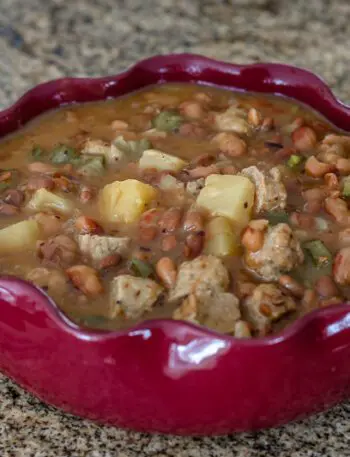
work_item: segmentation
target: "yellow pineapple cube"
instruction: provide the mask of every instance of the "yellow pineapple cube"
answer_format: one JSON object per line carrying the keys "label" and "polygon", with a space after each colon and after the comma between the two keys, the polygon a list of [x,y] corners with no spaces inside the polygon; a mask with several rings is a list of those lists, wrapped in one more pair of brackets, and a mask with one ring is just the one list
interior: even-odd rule
{"label": "yellow pineapple cube", "polygon": [[112,222],[131,223],[139,219],[140,215],[147,209],[147,205],[157,196],[157,191],[153,187],[149,185],[134,179],[128,179],[123,181],[115,181],[107,185],[100,191],[99,198],[99,207],[102,218],[107,222]]}
{"label": "yellow pineapple cube", "polygon": [[240,230],[247,225],[251,218],[255,194],[255,186],[249,179],[243,176],[233,175],[213,175],[206,177],[205,186],[200,192],[197,198],[197,205],[209,211],[212,216],[223,216],[228,218]]}
{"label": "yellow pineapple cube", "polygon": [[33,220],[25,220],[6,227],[0,230],[0,253],[4,254],[17,252],[24,251],[30,249],[35,249],[36,245],[36,242],[40,239],[41,233],[40,227],[37,221]]}

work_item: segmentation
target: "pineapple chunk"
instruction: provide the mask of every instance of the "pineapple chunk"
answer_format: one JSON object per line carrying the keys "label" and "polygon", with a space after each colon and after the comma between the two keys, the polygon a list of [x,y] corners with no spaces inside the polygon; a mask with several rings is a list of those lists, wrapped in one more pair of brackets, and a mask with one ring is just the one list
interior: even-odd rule
{"label": "pineapple chunk", "polygon": [[226,217],[218,216],[209,221],[206,227],[206,237],[204,249],[204,253],[220,257],[222,256],[235,255],[239,254],[240,237],[238,232],[234,232],[231,222]]}
{"label": "pineapple chunk", "polygon": [[36,211],[37,212],[43,212],[51,210],[61,214],[69,214],[73,212],[74,208],[73,202],[66,198],[59,196],[42,188],[38,189],[27,204],[27,209]]}
{"label": "pineapple chunk", "polygon": [[159,150],[153,149],[149,149],[144,151],[139,161],[139,166],[141,169],[150,168],[154,168],[158,170],[175,171],[179,171],[187,165],[187,162],[175,156],[167,154]]}
{"label": "pineapple chunk", "polygon": [[128,179],[124,181],[115,181],[107,185],[100,191],[99,200],[99,206],[101,215],[104,220],[108,222],[112,222],[131,223],[137,220],[140,216],[147,208],[148,203],[156,197],[157,191],[151,186],[134,179]]}
{"label": "pineapple chunk", "polygon": [[33,220],[25,220],[12,225],[11,225],[0,230],[0,251],[2,254],[6,253],[10,253],[23,251],[29,249],[35,249],[36,243],[39,239],[41,235],[40,227],[37,221]]}
{"label": "pineapple chunk", "polygon": [[254,203],[255,191],[255,186],[248,178],[236,175],[211,175],[206,178],[205,186],[200,192],[197,198],[197,202],[198,206],[205,208],[214,216],[222,216],[226,217],[240,230],[247,225],[250,220]]}

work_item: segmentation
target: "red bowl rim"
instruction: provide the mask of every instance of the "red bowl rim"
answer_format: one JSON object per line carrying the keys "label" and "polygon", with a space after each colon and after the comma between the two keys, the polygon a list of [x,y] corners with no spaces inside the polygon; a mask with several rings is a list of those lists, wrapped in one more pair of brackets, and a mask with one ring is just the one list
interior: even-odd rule
{"label": "red bowl rim", "polygon": [[[308,86],[318,95],[319,101],[324,102],[319,109],[299,98],[288,95],[289,98],[294,98],[305,103],[318,111],[337,126],[347,131],[350,127],[350,106],[340,101],[321,78],[308,70],[285,64],[273,63],[258,63],[242,65],[219,61],[211,58],[193,54],[172,54],[168,55],[159,55],[139,61],[124,72],[112,76],[93,78],[62,78],[39,84],[25,93],[12,105],[0,112],[0,138],[19,129],[32,119],[54,107],[62,106],[79,102],[71,96],[69,101],[62,97],[62,90],[73,89],[77,87],[87,89],[93,85],[102,85],[105,89],[116,85],[122,80],[143,69],[148,69],[159,73],[167,71],[167,67],[174,65],[180,65],[193,73],[193,82],[205,83],[195,78],[198,71],[208,68],[227,73],[238,74],[245,70],[267,70],[268,75],[272,69],[276,73],[286,71],[293,74],[296,79],[306,81]],[[167,333],[194,328],[203,337],[208,337],[224,341],[236,347],[262,347],[284,343],[306,328],[314,320],[326,320],[331,317],[336,317],[349,312],[349,304],[334,305],[315,310],[297,319],[281,331],[269,336],[247,339],[238,339],[232,336],[224,335],[204,327],[183,321],[168,319],[161,319],[145,320],[127,329],[117,330],[91,330],[83,328],[71,321],[59,308],[53,299],[46,294],[43,290],[24,280],[13,276],[0,276],[0,280],[5,280],[0,285],[0,289],[13,285],[18,286],[20,290],[40,294],[45,298],[47,305],[47,313],[56,325],[80,339],[97,340],[105,340],[120,336],[125,336],[156,328],[161,328]],[[267,78],[265,82],[267,90],[260,92],[273,93],[286,96],[284,88],[289,86],[284,80],[272,79]],[[39,109],[35,115],[25,116],[24,107],[34,101],[38,104]],[[53,103],[52,107],[40,110],[40,103],[47,94],[51,95]],[[100,93],[92,93],[91,101],[105,99]],[[336,113],[341,122],[333,122],[329,112]],[[226,88],[216,83],[210,85]],[[274,87],[274,91],[269,90],[270,85]],[[340,329],[341,321],[337,325]],[[242,87],[235,90],[244,90]]]}

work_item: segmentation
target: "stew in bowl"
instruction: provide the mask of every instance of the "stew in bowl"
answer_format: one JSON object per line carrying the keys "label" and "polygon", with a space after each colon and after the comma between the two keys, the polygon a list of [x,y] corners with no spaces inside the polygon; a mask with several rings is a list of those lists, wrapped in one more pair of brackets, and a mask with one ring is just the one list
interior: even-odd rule
{"label": "stew in bowl", "polygon": [[192,84],[168,83],[149,87],[114,100],[71,105],[45,114],[1,141],[0,204],[0,272],[24,278],[47,291],[66,315],[80,326],[108,330],[128,327],[144,319],[169,318],[185,320],[239,338],[263,336],[276,332],[312,310],[347,301],[350,296],[350,212],[347,205],[350,194],[350,138],[310,109],[295,101],[277,96],[237,92]]}

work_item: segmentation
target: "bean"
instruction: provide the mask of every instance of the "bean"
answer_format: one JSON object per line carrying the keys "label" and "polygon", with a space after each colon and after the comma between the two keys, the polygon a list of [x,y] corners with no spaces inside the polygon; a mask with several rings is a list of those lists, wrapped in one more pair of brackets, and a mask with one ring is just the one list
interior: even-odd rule
{"label": "bean", "polygon": [[217,174],[219,171],[217,164],[213,164],[209,166],[199,166],[195,168],[188,170],[188,174],[190,175],[192,179],[198,179],[204,177],[204,178],[212,174]]}
{"label": "bean", "polygon": [[161,247],[162,251],[166,252],[171,250],[175,248],[177,244],[177,240],[175,236],[173,235],[166,235],[162,240]]}
{"label": "bean", "polygon": [[158,223],[163,233],[170,232],[172,232],[179,228],[181,222],[181,218],[182,214],[180,209],[172,207],[165,211],[161,217]]}
{"label": "bean", "polygon": [[249,225],[245,230],[241,239],[242,244],[248,251],[255,252],[259,251],[263,246],[264,242],[264,232],[261,230],[257,230],[253,228]]}
{"label": "bean", "polygon": [[250,108],[248,112],[247,118],[249,123],[255,127],[259,127],[261,125],[262,121],[262,117],[260,112],[255,108]]}
{"label": "bean", "polygon": [[344,230],[340,231],[338,235],[338,239],[339,243],[343,246],[350,246],[350,228],[345,228]]}
{"label": "bean", "polygon": [[156,226],[163,215],[164,213],[164,209],[160,208],[153,208],[143,213],[141,217],[139,222],[139,226],[142,227]]}
{"label": "bean", "polygon": [[334,259],[333,266],[333,276],[336,283],[342,286],[350,286],[350,247],[345,247],[340,250],[336,255]]}
{"label": "bean", "polygon": [[13,205],[0,201],[0,215],[11,216],[15,215],[19,213],[19,208]]}
{"label": "bean", "polygon": [[326,174],[334,171],[335,170],[335,166],[333,164],[329,164],[321,162],[314,156],[310,156],[307,160],[305,164],[305,172],[310,176],[317,178],[323,177]]}
{"label": "bean", "polygon": [[54,184],[58,189],[63,191],[64,192],[69,192],[73,189],[73,185],[71,181],[67,178],[63,176],[59,176],[54,178]]}
{"label": "bean", "polygon": [[111,124],[111,128],[114,130],[127,130],[129,126],[130,125],[126,122],[121,120],[113,120]]}
{"label": "bean", "polygon": [[315,291],[311,289],[306,289],[303,296],[302,301],[302,306],[304,310],[308,312],[318,307],[318,300],[317,295]]}
{"label": "bean", "polygon": [[336,162],[336,168],[341,175],[346,175],[350,174],[350,160],[345,158],[338,158]]}
{"label": "bean", "polygon": [[201,92],[194,94],[194,98],[204,104],[208,104],[211,103],[212,100],[210,96],[205,93]]}
{"label": "bean", "polygon": [[279,281],[280,285],[290,292],[296,297],[301,298],[303,297],[305,291],[304,287],[290,276],[288,275],[284,275],[280,276]]}
{"label": "bean", "polygon": [[45,176],[34,176],[30,177],[26,186],[27,190],[36,190],[42,188],[46,189],[51,190],[55,187],[55,184],[52,178]]}
{"label": "bean", "polygon": [[56,170],[56,168],[49,164],[44,163],[40,162],[35,162],[28,164],[28,169],[30,172],[43,173],[45,174],[46,173],[50,174],[55,172]]}
{"label": "bean", "polygon": [[339,181],[337,176],[333,173],[329,173],[325,174],[324,178],[326,186],[330,189],[335,190],[339,188]]}
{"label": "bean", "polygon": [[193,123],[183,123],[179,128],[179,134],[186,137],[193,138],[204,138],[208,135],[207,134],[206,130],[202,127]]}
{"label": "bean", "polygon": [[185,257],[190,258],[194,258],[198,256],[201,252],[203,248],[204,242],[204,237],[202,233],[201,232],[199,233],[192,233],[188,235],[187,236],[185,240],[184,253]]}
{"label": "bean", "polygon": [[231,157],[237,157],[241,156],[245,154],[247,150],[247,146],[246,142],[237,135],[233,133],[229,132],[221,132],[214,136],[212,142],[216,144],[219,148],[221,152]]}
{"label": "bean", "polygon": [[116,266],[120,263],[121,259],[121,256],[117,253],[115,253],[107,256],[100,260],[99,265],[99,269],[105,269]]}
{"label": "bean", "polygon": [[315,219],[312,215],[304,213],[293,212],[290,217],[290,222],[294,225],[300,228],[305,229],[310,229],[314,227],[315,225]]}
{"label": "bean", "polygon": [[93,296],[97,296],[103,292],[103,286],[96,270],[88,266],[84,265],[76,265],[67,269],[66,272],[67,275],[74,285],[86,295]]}
{"label": "bean", "polygon": [[158,233],[156,227],[150,227],[140,226],[139,231],[139,236],[141,241],[144,242],[149,242],[155,239]]}
{"label": "bean", "polygon": [[208,166],[212,164],[216,159],[216,157],[212,154],[206,153],[199,156],[192,160],[190,165],[194,167],[199,166]]}
{"label": "bean", "polygon": [[88,203],[89,202],[93,199],[94,195],[94,193],[91,187],[87,186],[82,186],[80,190],[79,197],[80,202],[84,204]]}
{"label": "bean", "polygon": [[315,290],[318,294],[320,296],[326,298],[334,297],[338,295],[339,293],[338,289],[332,278],[329,276],[323,276],[319,278],[315,284]]}
{"label": "bean", "polygon": [[343,199],[339,198],[325,198],[325,208],[326,212],[330,214],[339,224],[347,225],[350,221],[350,216],[347,204]]}
{"label": "bean", "polygon": [[261,129],[263,131],[267,131],[271,130],[274,126],[274,119],[270,117],[266,117],[262,122]]}
{"label": "bean", "polygon": [[195,101],[185,101],[187,102],[183,102],[180,106],[180,109],[183,115],[194,119],[198,119],[202,117],[204,113],[203,106],[202,108],[201,104]]}
{"label": "bean", "polygon": [[156,272],[158,276],[166,288],[170,289],[174,287],[176,282],[177,273],[177,269],[175,264],[173,260],[168,257],[163,257],[156,263]]}
{"label": "bean", "polygon": [[303,152],[308,151],[312,149],[316,146],[317,142],[317,137],[315,131],[310,127],[306,126],[302,126],[293,131],[292,136],[292,140],[295,146],[298,150]]}
{"label": "bean", "polygon": [[13,205],[19,208],[24,201],[24,194],[22,191],[15,189],[10,189],[5,192],[4,197],[4,201],[9,204]]}
{"label": "bean", "polygon": [[198,211],[190,210],[186,212],[183,224],[183,227],[184,231],[198,232],[203,230],[204,228],[204,223],[202,214]]}
{"label": "bean", "polygon": [[102,228],[97,222],[90,218],[83,215],[77,218],[75,222],[75,227],[81,235],[82,234],[98,234],[103,232]]}

